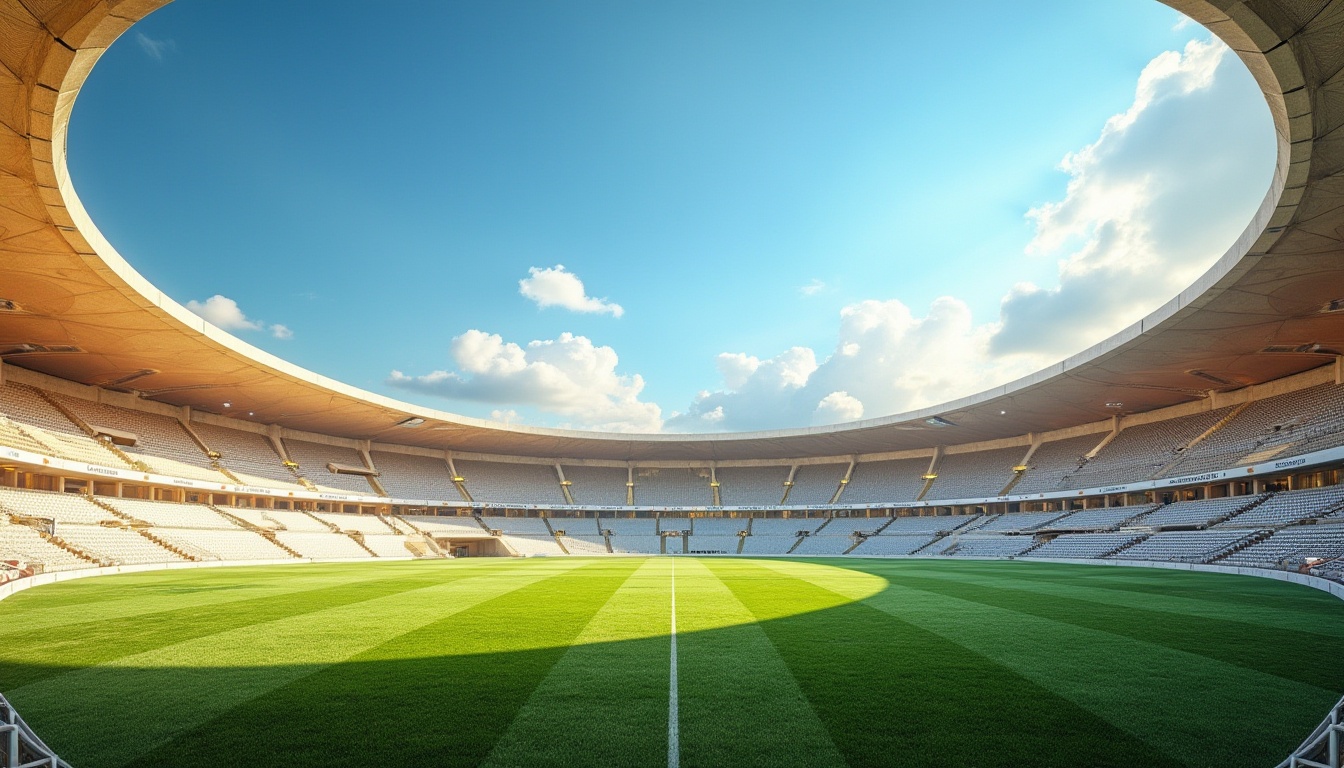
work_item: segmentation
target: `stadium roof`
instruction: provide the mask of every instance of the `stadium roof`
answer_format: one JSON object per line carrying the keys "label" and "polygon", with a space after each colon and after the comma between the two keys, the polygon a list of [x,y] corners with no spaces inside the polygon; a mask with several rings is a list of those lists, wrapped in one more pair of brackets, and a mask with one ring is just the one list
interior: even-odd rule
{"label": "stadium roof", "polygon": [[[1344,345],[1344,74],[1344,0],[1170,0],[1166,3],[1208,27],[1236,52],[1258,81],[1273,116],[1279,146],[1276,172],[1261,207],[1234,246],[1200,280],[1145,319],[1088,350],[1024,379],[930,409],[840,425],[750,433],[628,435],[500,425],[396,401],[303,370],[207,324],[144,280],[105,240],[82,207],[68,176],[65,148],[71,106],[105,47],[164,0],[0,0],[0,78],[5,96],[0,106],[0,355],[6,363],[109,389],[128,390],[162,402],[335,436],[480,453],[614,460],[708,460],[797,458],[916,449],[1018,436],[1103,420],[1120,412],[1141,412],[1275,379],[1334,362]],[[201,269],[228,270],[228,264],[202,264]]]}

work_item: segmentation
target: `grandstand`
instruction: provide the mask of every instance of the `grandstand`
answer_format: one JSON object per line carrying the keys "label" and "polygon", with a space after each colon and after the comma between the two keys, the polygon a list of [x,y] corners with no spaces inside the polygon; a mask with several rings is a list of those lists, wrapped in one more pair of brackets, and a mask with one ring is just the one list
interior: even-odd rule
{"label": "grandstand", "polygon": [[562,505],[566,503],[554,467],[536,464],[506,464],[495,462],[456,460],[455,466],[459,476],[465,478],[464,486],[473,500],[487,502],[507,502],[525,504]]}
{"label": "grandstand", "polygon": [[929,458],[916,459],[858,462],[843,494],[844,503],[882,503],[897,499],[915,500],[919,495],[925,483],[923,476],[928,469]]}
{"label": "grandstand", "polygon": [[[1,209],[3,295],[0,299],[0,557],[7,581],[65,571],[111,567],[510,555],[551,557],[702,552],[777,557],[947,558],[958,568],[979,557],[1231,566],[1344,580],[1344,338],[1339,317],[1344,276],[1338,265],[1344,213],[1339,182],[1344,111],[1337,108],[1340,3],[1268,1],[1180,5],[1230,43],[1266,97],[1280,152],[1269,194],[1244,235],[1196,284],[1133,327],[1042,372],[956,401],[849,424],[731,435],[604,435],[490,424],[361,392],[267,355],[190,315],[110,250],[74,194],[64,152],[71,106],[98,56],[119,35],[160,3],[53,2],[8,4],[0,51],[6,56],[9,151],[0,156],[9,186]],[[1209,652],[1230,676],[1245,659],[1230,640]],[[820,655],[838,666],[851,650],[839,641]],[[790,615],[769,629],[800,632],[807,623]],[[815,711],[828,719],[847,702],[840,697]],[[525,668],[534,648],[512,656]],[[793,640],[815,658],[819,645]],[[614,658],[621,648],[589,643]],[[407,725],[405,742],[425,731]]]}

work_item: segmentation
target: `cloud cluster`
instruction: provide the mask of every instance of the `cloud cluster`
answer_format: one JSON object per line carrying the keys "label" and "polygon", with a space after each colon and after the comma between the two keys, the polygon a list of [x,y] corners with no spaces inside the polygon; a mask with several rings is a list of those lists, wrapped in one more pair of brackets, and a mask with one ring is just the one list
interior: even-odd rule
{"label": "cloud cluster", "polygon": [[519,281],[520,294],[535,302],[539,308],[558,307],[581,313],[606,313],[618,318],[625,314],[622,306],[607,300],[588,296],[584,284],[574,273],[566,271],[564,266],[558,264],[554,267],[546,268],[533,267],[529,269],[529,277]]}
{"label": "cloud cluster", "polygon": [[[763,358],[737,351],[718,354],[719,389],[700,391],[686,409],[663,420],[659,405],[641,400],[643,377],[617,373],[617,352],[570,333],[520,346],[476,329],[455,337],[450,348],[457,369],[410,377],[394,370],[390,385],[447,398],[499,405],[495,418],[514,421],[518,414],[502,406],[525,406],[563,417],[577,427],[630,432],[752,430],[850,421],[928,407],[1005,383],[1081,350],[1146,315],[1190,283],[1230,245],[1258,201],[1260,189],[1247,191],[1245,158],[1262,157],[1272,142],[1272,125],[1245,118],[1244,105],[1257,97],[1254,82],[1220,42],[1209,39],[1158,56],[1142,71],[1131,106],[1108,120],[1096,141],[1064,158],[1059,168],[1069,179],[1063,196],[1026,213],[1035,233],[1021,258],[1057,261],[1057,282],[1049,287],[1022,282],[1005,290],[996,319],[978,322],[964,300],[944,295],[920,314],[895,298],[862,300],[841,309],[834,346],[824,356],[803,345]],[[540,306],[622,316],[621,305],[589,296],[578,276],[560,266],[533,269],[519,284],[520,293]],[[816,278],[798,288],[800,300],[823,293],[827,285]]]}
{"label": "cloud cluster", "polygon": [[275,338],[285,340],[293,337],[292,330],[282,324],[269,324],[263,321],[248,318],[235,301],[222,295],[216,294],[203,302],[192,300],[187,302],[186,307],[206,321],[224,330],[233,331],[267,331]]}
{"label": "cloud cluster", "polygon": [[926,315],[918,318],[899,300],[862,301],[842,309],[837,341],[829,356],[819,363],[813,349],[797,346],[766,360],[738,353],[722,353],[717,360],[724,390],[700,393],[686,411],[670,415],[666,424],[670,430],[688,432],[727,429],[769,429],[787,425],[835,423],[925,407],[1030,372],[1040,361],[1019,356],[992,361],[987,350],[996,325],[975,325],[968,305],[957,299],[946,296],[935,301]]}
{"label": "cloud cluster", "polygon": [[[531,406],[569,420],[568,427],[624,432],[658,432],[662,426],[661,409],[655,404],[639,400],[645,382],[641,376],[617,374],[618,356],[611,347],[594,345],[590,339],[565,332],[555,339],[530,341],[525,347],[503,340],[501,336],[472,329],[452,339],[451,352],[457,371],[438,370],[421,376],[409,376],[393,370],[387,384],[405,390],[447,398],[506,406]],[[494,412],[510,421],[517,420],[516,411],[501,409]]]}
{"label": "cloud cluster", "polygon": [[1070,177],[1064,198],[1032,209],[1028,214],[1036,229],[1026,253],[1059,259],[1058,285],[1047,289],[1030,283],[1018,284],[1003,298],[1000,328],[991,345],[992,354],[1040,353],[1056,359],[1075,352],[1136,321],[1187,286],[1217,258],[1246,219],[1244,167],[1269,141],[1267,116],[1263,125],[1242,119],[1236,105],[1250,78],[1233,70],[1240,65],[1220,41],[1190,41],[1183,53],[1167,52],[1150,61],[1141,74],[1132,107],[1108,120],[1097,142],[1065,157],[1060,166]]}
{"label": "cloud cluster", "polygon": [[968,395],[1020,377],[1098,342],[1156,309],[1207,269],[1244,224],[1261,190],[1246,191],[1244,158],[1260,156],[1273,139],[1267,116],[1262,124],[1244,119],[1243,105],[1255,97],[1253,82],[1220,41],[1191,41],[1182,52],[1167,52],[1154,59],[1141,73],[1132,106],[1108,120],[1097,141],[1065,157],[1060,167],[1070,178],[1063,198],[1034,208],[1027,215],[1036,229],[1024,257],[1057,259],[1059,284],[1049,288],[1021,282],[1005,293],[996,321],[976,323],[967,304],[953,297],[939,297],[922,317],[898,300],[865,300],[842,309],[835,347],[823,361],[808,347],[795,347],[765,360],[740,353],[723,353],[717,360],[723,388],[699,393],[686,411],[670,415],[667,428],[679,431],[766,429],[789,425],[833,423],[912,410]]}

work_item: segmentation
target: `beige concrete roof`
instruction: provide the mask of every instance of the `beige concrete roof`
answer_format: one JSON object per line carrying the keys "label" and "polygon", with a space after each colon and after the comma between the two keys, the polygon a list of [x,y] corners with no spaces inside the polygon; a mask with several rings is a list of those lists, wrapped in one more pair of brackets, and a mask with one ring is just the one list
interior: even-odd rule
{"label": "beige concrete roof", "polygon": [[[1344,345],[1344,315],[1321,312],[1328,303],[1344,298],[1344,73],[1344,0],[1167,0],[1168,4],[1206,25],[1233,48],[1254,74],[1273,113],[1279,143],[1276,175],[1259,211],[1235,246],[1194,285],[1144,320],[1094,347],[1032,376],[937,408],[843,425],[767,432],[702,435],[622,435],[504,426],[399,402],[305,371],[205,323],[147,282],[106,242],[79,202],[66,169],[65,142],[71,107],[92,66],[111,41],[165,0],[0,0],[0,298],[17,304],[17,311],[0,310],[0,354],[5,362],[88,384],[138,391],[155,400],[215,412],[226,399],[262,422],[343,437],[483,453],[623,460],[712,460],[810,457],[902,450],[996,439],[1102,420],[1117,412],[1105,404],[1120,401],[1128,413],[1176,404],[1331,363]],[[395,425],[414,415],[427,423],[412,430]],[[930,426],[933,415],[956,426]]]}

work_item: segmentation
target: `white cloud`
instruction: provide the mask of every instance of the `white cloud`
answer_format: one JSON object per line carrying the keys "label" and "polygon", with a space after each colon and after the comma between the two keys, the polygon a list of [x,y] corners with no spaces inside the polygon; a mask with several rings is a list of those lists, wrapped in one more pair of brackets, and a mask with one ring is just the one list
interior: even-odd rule
{"label": "white cloud", "polygon": [[176,42],[170,39],[155,39],[141,31],[137,31],[134,37],[144,53],[156,61],[161,61],[165,58],[166,54],[176,50]]}
{"label": "white cloud", "polygon": [[275,338],[283,340],[291,339],[294,335],[291,329],[281,324],[268,324],[264,321],[248,318],[236,301],[222,295],[217,294],[202,302],[194,300],[187,301],[186,308],[208,322],[224,330],[233,331],[267,331]]}
{"label": "white cloud", "polygon": [[1269,116],[1248,120],[1245,105],[1257,99],[1254,81],[1220,42],[1210,39],[1156,57],[1140,75],[1132,106],[1108,120],[1096,142],[1066,156],[1059,167],[1070,177],[1064,196],[1028,212],[1036,231],[1024,257],[1058,260],[1058,285],[1046,287],[1020,282],[1003,295],[998,321],[976,323],[967,304],[953,297],[937,298],[921,318],[899,300],[866,300],[843,308],[832,354],[819,363],[813,350],[800,346],[765,360],[741,352],[718,355],[722,389],[698,393],[685,413],[672,413],[666,426],[679,431],[759,429],[838,422],[907,411],[946,402],[1023,376],[1099,341],[1147,314],[1191,283],[1233,242],[1259,202],[1265,186],[1247,182],[1247,158],[1265,158],[1274,145]]}
{"label": "white cloud", "polygon": [[1195,40],[1181,52],[1164,52],[1144,67],[1131,108],[1109,119],[1097,141],[1065,157],[1060,167],[1070,177],[1064,198],[1033,208],[1028,214],[1036,229],[1027,254],[1058,259],[1058,285],[1048,287],[1019,283],[1004,296],[1001,308],[1002,328],[990,347],[995,355],[1029,351],[1057,359],[1075,353],[1138,320],[1193,282],[1229,246],[1249,218],[1265,187],[1246,183],[1247,158],[1265,157],[1266,148],[1273,146],[1272,129],[1267,113],[1247,120],[1244,105],[1257,97],[1250,76],[1221,42]]}
{"label": "white cloud", "polygon": [[806,297],[814,296],[822,292],[826,288],[826,284],[822,281],[814,278],[806,284],[799,287],[799,293]]}
{"label": "white cloud", "polygon": [[[617,374],[618,356],[611,347],[594,345],[587,337],[564,333],[554,340],[533,340],[524,347],[503,340],[501,336],[473,329],[453,339],[450,349],[457,371],[438,370],[421,376],[409,376],[394,370],[387,383],[399,388],[452,399],[512,406],[527,405],[568,419],[577,428],[625,432],[659,432],[662,427],[661,409],[655,404],[639,400],[645,382],[640,375]],[[511,411],[501,410],[495,413],[507,414]]]}
{"label": "white cloud", "polygon": [[609,301],[588,296],[583,283],[575,274],[567,271],[563,265],[548,268],[530,267],[529,277],[519,281],[520,294],[533,301],[541,308],[555,306],[581,313],[606,313],[618,318],[624,314],[624,309],[618,304]]}
{"label": "white cloud", "polygon": [[987,350],[997,324],[974,325],[969,307],[960,300],[945,296],[935,301],[925,317],[917,317],[899,300],[858,302],[841,310],[837,341],[831,355],[818,364],[814,350],[798,346],[765,361],[739,353],[719,355],[718,362],[725,389],[699,393],[686,412],[672,414],[666,423],[669,429],[679,431],[772,429],[787,425],[839,423],[873,415],[901,412],[935,404],[991,386],[994,382],[1026,374],[1040,365],[1039,359],[1023,355],[991,360]]}
{"label": "white cloud", "polygon": [[506,424],[511,424],[519,422],[519,415],[516,410],[510,409],[496,409],[491,411],[490,416],[492,420]]}
{"label": "white cloud", "polygon": [[819,402],[814,412],[818,420],[825,422],[841,422],[858,420],[863,417],[864,408],[862,402],[843,391],[837,391],[829,394]]}

